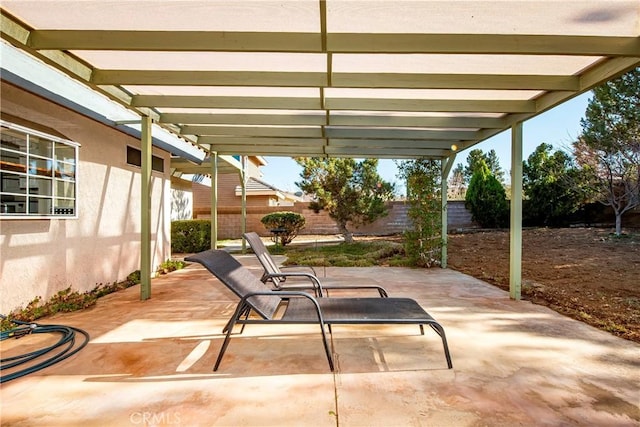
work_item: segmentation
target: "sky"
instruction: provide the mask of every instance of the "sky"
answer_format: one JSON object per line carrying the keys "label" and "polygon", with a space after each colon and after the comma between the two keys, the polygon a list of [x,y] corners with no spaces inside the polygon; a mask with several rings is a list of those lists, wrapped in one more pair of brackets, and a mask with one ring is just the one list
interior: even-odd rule
{"label": "sky", "polygon": [[[568,151],[571,143],[576,139],[581,130],[580,121],[584,116],[591,92],[587,92],[523,123],[523,161],[542,143],[551,144],[555,150],[560,150]],[[300,180],[301,167],[292,159],[288,157],[272,157],[265,157],[268,164],[261,168],[263,175],[262,179],[268,183],[282,190],[293,192],[298,191],[295,182]],[[487,154],[493,148],[500,160],[500,165],[505,171],[505,177],[508,181],[511,167],[511,132],[507,130],[479,144],[458,153],[455,164],[461,163],[465,166],[468,153],[474,149],[480,149]],[[394,160],[380,159],[378,167],[378,172],[383,179],[390,182],[395,182],[403,193],[403,187],[397,175],[397,168]]]}

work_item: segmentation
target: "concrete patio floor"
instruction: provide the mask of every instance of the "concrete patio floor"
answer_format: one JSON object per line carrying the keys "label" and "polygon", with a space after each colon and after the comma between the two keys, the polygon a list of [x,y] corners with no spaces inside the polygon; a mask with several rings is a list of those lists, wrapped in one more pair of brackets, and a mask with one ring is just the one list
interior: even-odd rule
{"label": "concrete patio floor", "polygon": [[[422,337],[416,326],[333,326],[332,344],[337,367],[335,374],[329,370],[316,326],[248,325],[244,333],[233,338],[218,372],[211,371],[222,340],[221,330],[234,309],[237,299],[198,264],[152,280],[152,299],[140,302],[138,286],[101,298],[95,308],[40,320],[41,324],[65,324],[89,331],[92,341],[80,353],[50,368],[1,385],[1,420],[3,426],[115,426],[155,425],[202,426],[300,425],[309,426],[640,426],[640,346],[560,315],[544,307],[510,300],[507,293],[469,276],[445,269],[365,268],[328,268],[319,274],[384,285],[392,296],[413,297],[445,327],[455,369],[447,369],[440,338],[428,328]],[[36,335],[2,342],[3,358],[44,338]],[[259,273],[253,254],[238,258]]]}

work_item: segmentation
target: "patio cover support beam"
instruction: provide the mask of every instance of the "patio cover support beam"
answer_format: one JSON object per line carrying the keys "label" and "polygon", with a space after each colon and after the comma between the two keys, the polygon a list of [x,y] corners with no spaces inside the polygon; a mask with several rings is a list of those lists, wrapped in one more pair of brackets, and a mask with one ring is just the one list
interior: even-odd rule
{"label": "patio cover support beam", "polygon": [[269,52],[273,51],[311,53],[319,53],[325,51],[347,53],[377,52],[386,53],[440,53],[463,54],[506,54],[624,56],[634,55],[638,50],[640,41],[634,36],[608,36],[504,34],[420,34],[346,33],[329,33],[323,50],[321,34],[302,32],[193,31],[62,30],[49,29],[24,31],[20,38],[32,48],[40,50],[95,50],[204,51]]}
{"label": "patio cover support beam", "polygon": [[441,228],[442,226],[441,235],[442,244],[441,251],[441,268],[446,268],[447,266],[448,253],[447,249],[448,241],[448,202],[447,198],[448,184],[447,180],[450,172],[455,161],[456,155],[455,153],[447,158],[443,158],[441,162],[441,209]]}
{"label": "patio cover support beam", "polygon": [[522,187],[523,178],[522,153],[522,148],[523,144],[522,139],[523,132],[522,127],[522,122],[518,122],[512,126],[511,131],[512,136],[511,159],[511,195],[510,230],[510,297],[515,300],[520,300],[521,296],[522,268],[522,198],[523,194]]}
{"label": "patio cover support beam", "polygon": [[211,249],[217,249],[217,242],[218,238],[217,234],[218,228],[217,209],[218,195],[218,176],[217,178],[218,170],[218,153],[211,150],[210,155],[211,171],[210,169],[211,179],[211,226]]}
{"label": "patio cover support beam", "polygon": [[140,279],[141,283],[140,292],[140,299],[145,300],[151,298],[151,197],[152,143],[152,119],[147,116],[142,116],[141,127],[141,234],[141,246]]}
{"label": "patio cover support beam", "polygon": [[[246,190],[248,177],[247,174],[247,161],[248,157],[243,155],[241,158],[242,167],[240,172],[241,184],[241,223],[241,234],[244,236],[246,232]],[[242,254],[246,253],[246,242],[243,236],[242,240]]]}

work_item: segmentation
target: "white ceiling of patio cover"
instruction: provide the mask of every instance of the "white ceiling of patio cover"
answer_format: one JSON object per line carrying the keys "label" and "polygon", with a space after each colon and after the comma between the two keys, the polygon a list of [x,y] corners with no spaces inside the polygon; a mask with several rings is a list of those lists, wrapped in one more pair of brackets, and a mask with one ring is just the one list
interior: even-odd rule
{"label": "white ceiling of patio cover", "polygon": [[557,0],[515,1],[356,1],[348,0],[242,1],[188,0],[106,1],[35,1],[3,0],[2,8],[16,19],[3,22],[2,37],[133,109],[153,116],[159,123],[199,145],[223,154],[401,158],[424,157],[440,158],[452,155],[451,147],[467,148],[640,64],[640,2],[636,0],[587,1]]}

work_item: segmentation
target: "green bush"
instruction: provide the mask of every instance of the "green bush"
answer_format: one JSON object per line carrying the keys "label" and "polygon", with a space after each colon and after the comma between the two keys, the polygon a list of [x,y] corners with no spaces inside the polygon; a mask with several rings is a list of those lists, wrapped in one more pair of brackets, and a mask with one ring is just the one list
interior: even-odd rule
{"label": "green bush", "polygon": [[171,223],[171,245],[173,253],[197,253],[211,248],[211,222],[208,220],[178,220]]}
{"label": "green bush", "polygon": [[174,260],[168,259],[159,265],[157,269],[157,274],[164,274],[184,268],[187,264],[183,261],[179,260]]}
{"label": "green bush", "polygon": [[296,237],[298,233],[305,226],[305,219],[303,215],[293,212],[284,211],[280,212],[276,212],[266,215],[260,220],[267,230],[271,231],[276,229],[280,230],[279,234],[273,236],[274,240],[277,243],[276,239],[280,239],[280,243],[284,246],[292,241]]}
{"label": "green bush", "polygon": [[507,226],[509,214],[509,205],[506,198],[506,193],[502,185],[495,176],[491,174],[485,163],[473,174],[465,199],[465,206],[472,212],[472,219],[485,228],[498,228]]}

